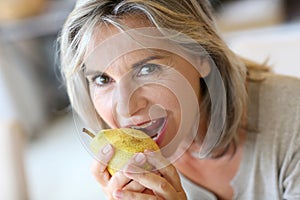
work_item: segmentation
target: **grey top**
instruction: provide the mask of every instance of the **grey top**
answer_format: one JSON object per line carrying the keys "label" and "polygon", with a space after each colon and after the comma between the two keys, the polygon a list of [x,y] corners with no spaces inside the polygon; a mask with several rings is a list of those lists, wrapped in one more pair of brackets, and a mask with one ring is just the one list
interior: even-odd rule
{"label": "grey top", "polygon": [[[300,200],[300,80],[296,78],[271,74],[266,74],[263,82],[248,82],[249,98],[248,111],[248,128],[247,137],[243,153],[243,157],[238,171],[231,183],[234,190],[234,199],[243,200]],[[189,200],[217,200],[216,196],[210,192],[200,187],[181,175],[182,184],[187,194]]]}

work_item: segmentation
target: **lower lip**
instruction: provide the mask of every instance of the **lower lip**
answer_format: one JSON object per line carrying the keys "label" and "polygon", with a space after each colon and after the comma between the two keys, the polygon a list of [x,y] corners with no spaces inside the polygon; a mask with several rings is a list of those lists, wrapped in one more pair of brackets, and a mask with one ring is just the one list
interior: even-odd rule
{"label": "lower lip", "polygon": [[160,148],[161,146],[161,144],[165,134],[166,130],[167,118],[166,121],[165,121],[162,129],[155,140],[154,140]]}

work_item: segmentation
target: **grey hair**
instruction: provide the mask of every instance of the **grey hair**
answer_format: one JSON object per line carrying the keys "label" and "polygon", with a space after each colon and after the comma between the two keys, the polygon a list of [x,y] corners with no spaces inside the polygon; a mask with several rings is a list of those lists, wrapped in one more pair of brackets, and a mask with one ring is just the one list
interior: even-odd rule
{"label": "grey hair", "polygon": [[[84,59],[88,44],[91,39],[93,31],[98,24],[105,23],[120,26],[118,19],[131,14],[140,14],[145,15],[152,24],[158,28],[165,28],[177,31],[186,35],[199,43],[207,52],[217,66],[223,80],[226,92],[226,115],[225,124],[219,139],[211,152],[212,153],[225,149],[232,143],[236,144],[238,140],[238,129],[241,125],[242,118],[245,111],[247,93],[245,88],[246,74],[247,69],[243,61],[231,51],[219,35],[214,23],[209,3],[205,0],[103,0],[86,0],[77,5],[69,16],[63,28],[60,38],[61,72],[64,76],[71,104],[80,117],[94,129],[105,128],[107,127],[97,114],[92,103],[89,93],[88,85],[83,75]],[[201,105],[207,115],[207,119],[210,119],[210,107],[211,105],[210,96],[205,87],[201,83],[202,97]],[[101,127],[97,126],[100,121]],[[187,44],[184,48],[189,48]]]}

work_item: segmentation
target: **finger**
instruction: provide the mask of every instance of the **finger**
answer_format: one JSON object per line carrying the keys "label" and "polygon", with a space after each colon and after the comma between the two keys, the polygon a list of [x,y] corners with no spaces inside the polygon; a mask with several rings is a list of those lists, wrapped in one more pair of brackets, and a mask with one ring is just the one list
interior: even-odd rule
{"label": "finger", "polygon": [[[138,183],[134,181],[133,181],[122,173],[123,172],[123,168],[122,170],[118,171],[111,179],[108,185],[109,188],[120,189],[118,188],[123,188],[133,191],[140,192],[146,189],[145,188],[145,187]],[[132,164],[143,165],[146,161],[146,156],[142,153],[136,153],[129,161],[129,163]]]}
{"label": "finger", "polygon": [[126,169],[125,175],[132,179],[136,181],[147,188],[151,189],[156,194],[161,197],[163,197],[166,199],[175,199],[176,197],[177,192],[175,189],[165,178],[158,175],[145,170],[133,165],[128,165]]}
{"label": "finger", "polygon": [[137,153],[128,161],[127,165],[132,164],[136,165],[137,166],[142,166],[146,163],[147,159],[144,153]]}
{"label": "finger", "polygon": [[162,153],[156,152],[152,152],[148,151],[146,152],[147,160],[148,162],[155,167],[155,169],[159,171],[161,175],[169,181],[171,185],[173,185],[176,190],[177,191],[181,191],[182,189],[180,178],[176,169],[173,165],[171,165],[169,161],[160,154]]}
{"label": "finger", "polygon": [[121,189],[126,190],[137,192],[143,192],[146,188],[142,185],[139,183],[135,181],[130,181],[132,182],[129,182],[126,186]]}
{"label": "finger", "polygon": [[106,145],[102,148],[101,148],[99,152],[98,151],[97,160],[102,164],[99,169],[100,171],[104,171],[106,169],[107,165],[111,159],[114,153],[114,150],[111,144],[108,144]]}
{"label": "finger", "polygon": [[96,179],[102,186],[106,186],[110,178],[110,175],[107,170],[107,165],[114,153],[114,151],[113,147],[109,144],[105,146],[99,151],[99,152],[97,156],[97,160],[94,160],[92,164],[91,169],[92,173]]}
{"label": "finger", "polygon": [[152,194],[140,193],[127,190],[117,190],[113,192],[113,197],[118,200],[120,199],[125,200],[142,200],[140,199],[147,200],[161,200],[163,199],[159,197]]}
{"label": "finger", "polygon": [[120,171],[119,171],[115,173],[111,178],[107,186],[108,188],[112,188],[110,190],[112,191],[116,189],[120,189],[124,187],[129,183],[130,183],[131,179],[124,175],[124,173]]}
{"label": "finger", "polygon": [[99,161],[95,160],[94,160],[92,164],[91,169],[92,173],[96,180],[100,185],[104,187],[105,186],[107,185],[110,179],[110,175],[107,170],[101,171],[99,170],[103,167],[100,165],[102,165]]}

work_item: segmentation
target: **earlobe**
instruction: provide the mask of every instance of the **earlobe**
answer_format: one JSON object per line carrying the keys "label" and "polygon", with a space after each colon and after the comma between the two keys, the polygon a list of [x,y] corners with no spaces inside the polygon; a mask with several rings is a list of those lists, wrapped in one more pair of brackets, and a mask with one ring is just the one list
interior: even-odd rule
{"label": "earlobe", "polygon": [[198,58],[197,60],[197,64],[199,67],[199,69],[200,77],[203,78],[207,77],[210,73],[211,71],[210,61],[209,59],[205,57],[206,58]]}

